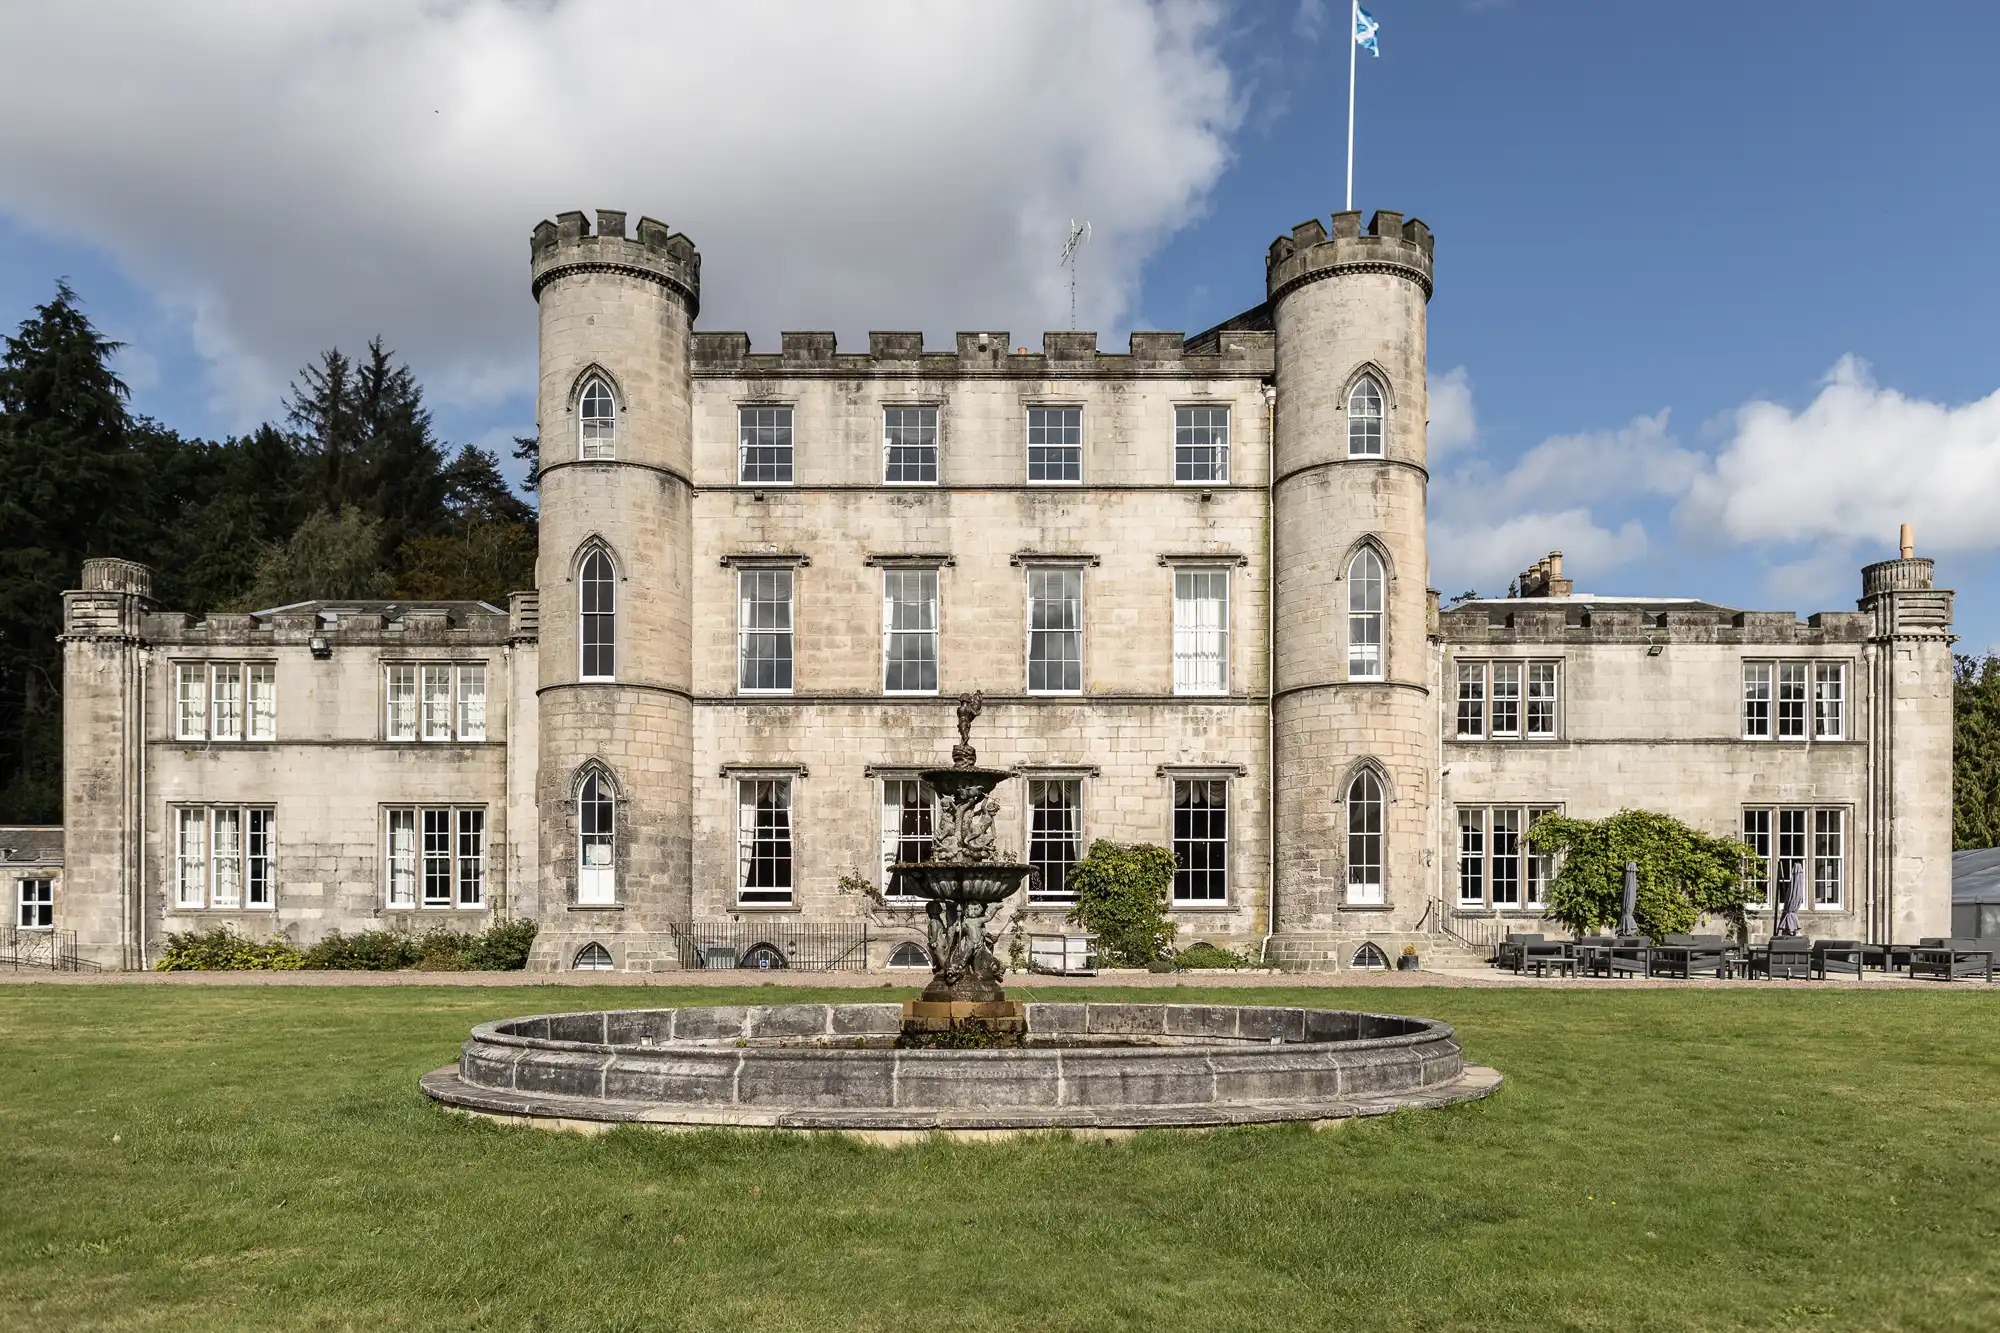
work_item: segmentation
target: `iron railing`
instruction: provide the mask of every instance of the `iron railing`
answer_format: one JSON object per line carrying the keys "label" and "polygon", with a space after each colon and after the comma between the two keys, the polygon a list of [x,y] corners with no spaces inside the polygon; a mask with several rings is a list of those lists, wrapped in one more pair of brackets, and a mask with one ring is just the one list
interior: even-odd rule
{"label": "iron railing", "polygon": [[76,931],[70,930],[5,928],[0,928],[0,966],[17,971],[25,968],[39,970],[96,972],[101,970],[99,963],[79,957]]}
{"label": "iron railing", "polygon": [[1448,910],[1436,914],[1436,921],[1443,934],[1469,949],[1486,953],[1490,958],[1495,948],[1510,932],[1540,929],[1539,919],[1456,915]]}
{"label": "iron railing", "polygon": [[862,971],[867,969],[869,936],[866,923],[814,923],[800,922],[722,921],[677,923],[668,926],[683,968],[697,969],[801,970],[806,971]]}

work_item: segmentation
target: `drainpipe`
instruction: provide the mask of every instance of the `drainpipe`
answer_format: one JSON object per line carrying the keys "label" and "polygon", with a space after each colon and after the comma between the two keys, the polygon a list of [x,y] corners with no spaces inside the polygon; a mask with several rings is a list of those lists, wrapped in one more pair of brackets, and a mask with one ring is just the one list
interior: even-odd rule
{"label": "drainpipe", "polygon": [[133,909],[137,919],[138,968],[143,971],[147,967],[146,880],[146,772],[147,762],[146,737],[147,718],[146,703],[149,651],[141,646],[136,652],[137,693],[136,740],[136,825],[137,847],[134,862],[134,898]]}
{"label": "drainpipe", "polygon": [[1267,414],[1267,498],[1264,540],[1264,565],[1266,581],[1266,768],[1267,862],[1266,933],[1260,952],[1260,964],[1267,960],[1269,943],[1275,933],[1276,913],[1276,874],[1277,844],[1275,738],[1275,583],[1275,383],[1266,383],[1262,388]]}

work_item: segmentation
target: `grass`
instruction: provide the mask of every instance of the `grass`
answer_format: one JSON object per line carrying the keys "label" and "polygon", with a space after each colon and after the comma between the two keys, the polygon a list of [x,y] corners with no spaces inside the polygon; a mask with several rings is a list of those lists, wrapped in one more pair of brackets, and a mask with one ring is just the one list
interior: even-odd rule
{"label": "grass", "polygon": [[[499,1127],[445,1115],[417,1095],[415,1076],[450,1060],[474,1020],[559,1008],[741,1002],[764,991],[0,987],[0,1328],[143,1329],[906,1330],[1596,1329],[1987,1328],[2000,1312],[2000,993],[1988,991],[1227,990],[1223,1001],[1393,1007],[1453,1021],[1473,1059],[1501,1067],[1510,1082],[1486,1103],[1355,1123],[1329,1133],[1282,1127],[1092,1143],[1060,1137],[880,1150],[839,1139],[622,1130],[595,1138]],[[1196,998],[1195,987],[1138,998]]]}

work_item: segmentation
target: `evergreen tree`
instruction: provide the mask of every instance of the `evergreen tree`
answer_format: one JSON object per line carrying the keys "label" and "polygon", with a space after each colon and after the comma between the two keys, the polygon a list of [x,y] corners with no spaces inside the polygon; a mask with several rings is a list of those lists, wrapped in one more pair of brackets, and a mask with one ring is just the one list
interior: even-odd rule
{"label": "evergreen tree", "polygon": [[54,300],[38,306],[0,353],[0,570],[0,822],[48,822],[60,819],[61,590],[76,586],[84,558],[111,554],[131,531],[133,513],[145,509],[141,475],[127,444],[126,388],[108,365],[119,344],[98,336],[67,283],[59,282]]}
{"label": "evergreen tree", "polygon": [[1954,849],[1963,850],[2000,846],[2000,659],[1990,653],[1984,658],[1956,656],[1954,678],[1954,774],[1953,791]]}
{"label": "evergreen tree", "polygon": [[527,463],[527,469],[522,484],[522,489],[532,493],[538,490],[541,473],[539,435],[514,437],[513,457]]}
{"label": "evergreen tree", "polygon": [[462,447],[443,473],[443,508],[456,528],[481,522],[532,523],[535,512],[512,492],[499,472],[497,455],[469,444]]}
{"label": "evergreen tree", "polygon": [[307,518],[283,545],[266,548],[247,598],[247,609],[265,609],[304,601],[384,598],[390,593],[390,576],[380,563],[383,521],[349,505],[337,513],[322,508]]}

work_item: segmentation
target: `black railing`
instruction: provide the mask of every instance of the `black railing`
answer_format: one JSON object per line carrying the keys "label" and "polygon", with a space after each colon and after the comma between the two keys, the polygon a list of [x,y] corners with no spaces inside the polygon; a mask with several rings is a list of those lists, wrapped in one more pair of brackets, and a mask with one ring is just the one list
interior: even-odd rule
{"label": "black railing", "polygon": [[98,963],[79,957],[76,932],[68,930],[8,928],[0,928],[0,968],[96,972],[101,970]]}
{"label": "black railing", "polygon": [[669,926],[682,966],[691,969],[797,970],[806,971],[863,971],[868,967],[868,931],[865,923],[834,923],[721,921],[682,923]]}

